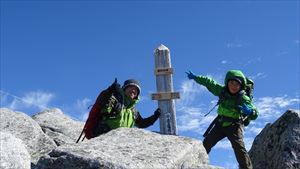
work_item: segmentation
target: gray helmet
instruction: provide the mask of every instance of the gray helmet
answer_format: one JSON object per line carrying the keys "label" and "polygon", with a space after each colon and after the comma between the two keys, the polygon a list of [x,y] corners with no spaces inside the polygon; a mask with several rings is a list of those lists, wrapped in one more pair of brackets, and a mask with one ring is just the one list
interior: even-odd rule
{"label": "gray helmet", "polygon": [[139,87],[139,82],[137,80],[133,79],[129,79],[125,81],[122,87],[125,91],[126,87],[130,86],[134,86],[138,88],[138,96],[140,94],[141,90],[140,85]]}

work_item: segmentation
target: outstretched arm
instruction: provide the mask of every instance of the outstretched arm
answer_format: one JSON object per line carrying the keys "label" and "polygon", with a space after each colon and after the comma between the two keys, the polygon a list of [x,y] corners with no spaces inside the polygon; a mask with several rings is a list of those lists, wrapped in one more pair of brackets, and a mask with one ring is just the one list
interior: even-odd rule
{"label": "outstretched arm", "polygon": [[213,95],[218,96],[220,95],[223,89],[223,86],[221,85],[217,82],[211,78],[206,76],[199,76],[195,74],[191,71],[187,71],[186,73],[188,78],[191,80],[193,80],[199,84],[205,86]]}
{"label": "outstretched arm", "polygon": [[137,113],[136,111],[136,116],[135,125],[139,128],[146,128],[154,124],[157,119],[158,119],[160,115],[160,111],[162,111],[158,108],[154,113],[153,115],[147,118],[143,118],[138,111]]}

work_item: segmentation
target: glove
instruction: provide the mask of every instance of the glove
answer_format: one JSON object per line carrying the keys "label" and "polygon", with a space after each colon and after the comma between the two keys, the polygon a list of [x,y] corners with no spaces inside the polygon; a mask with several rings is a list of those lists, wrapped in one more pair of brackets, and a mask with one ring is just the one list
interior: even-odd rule
{"label": "glove", "polygon": [[109,85],[108,89],[111,93],[115,93],[119,91],[120,91],[121,86],[119,85],[121,84],[117,83],[117,79],[116,77],[114,82],[110,87]]}
{"label": "glove", "polygon": [[188,72],[184,72],[186,73],[188,78],[191,80],[191,79],[195,79],[196,77],[196,76],[193,72],[189,70]]}
{"label": "glove", "polygon": [[159,117],[161,113],[161,109],[159,108],[157,108],[154,113],[155,116],[158,117]]}
{"label": "glove", "polygon": [[113,110],[114,114],[115,112],[116,114],[121,112],[122,111],[122,107],[123,107],[121,103],[116,103],[112,110]]}
{"label": "glove", "polygon": [[248,116],[253,114],[253,109],[248,106],[244,103],[244,104],[238,106],[243,113],[244,115]]}

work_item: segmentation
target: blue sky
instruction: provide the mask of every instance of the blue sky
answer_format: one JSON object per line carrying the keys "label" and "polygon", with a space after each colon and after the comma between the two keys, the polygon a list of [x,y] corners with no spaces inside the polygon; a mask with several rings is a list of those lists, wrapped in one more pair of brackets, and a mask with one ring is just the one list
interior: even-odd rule
{"label": "blue sky", "polygon": [[[32,115],[46,108],[57,107],[75,119],[84,121],[88,111],[87,107],[92,104],[100,91],[112,83],[116,76],[121,83],[128,78],[135,78],[140,81],[142,89],[141,99],[137,107],[144,117],[151,115],[157,107],[157,102],[151,100],[150,95],[156,91],[154,71],[154,50],[162,43],[170,49],[172,66],[174,70],[173,79],[175,91],[181,92],[181,99],[176,101],[177,119],[179,134],[203,141],[202,134],[215,116],[215,111],[205,118],[203,116],[218,100],[204,88],[186,78],[185,71],[190,70],[199,75],[207,75],[212,77],[222,84],[227,70],[234,69],[239,69],[255,81],[254,102],[260,112],[260,116],[245,129],[245,142],[249,151],[254,138],[267,123],[273,122],[288,109],[299,109],[300,64],[299,49],[300,18],[299,1],[160,1],[81,1],[77,0],[61,1],[29,1],[1,0],[1,107],[6,107]],[[224,139],[214,147],[210,155],[210,164],[231,168],[237,168],[235,157],[228,141]],[[157,122],[147,130],[159,131],[159,123]]]}

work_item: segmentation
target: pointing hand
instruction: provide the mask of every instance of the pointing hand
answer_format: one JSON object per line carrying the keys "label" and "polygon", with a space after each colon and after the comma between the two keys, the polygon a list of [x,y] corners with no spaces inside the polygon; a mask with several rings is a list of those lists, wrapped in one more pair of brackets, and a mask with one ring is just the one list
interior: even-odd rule
{"label": "pointing hand", "polygon": [[193,79],[193,81],[196,77],[196,76],[193,72],[189,70],[190,71],[184,72],[188,75],[187,76],[190,80]]}

